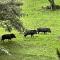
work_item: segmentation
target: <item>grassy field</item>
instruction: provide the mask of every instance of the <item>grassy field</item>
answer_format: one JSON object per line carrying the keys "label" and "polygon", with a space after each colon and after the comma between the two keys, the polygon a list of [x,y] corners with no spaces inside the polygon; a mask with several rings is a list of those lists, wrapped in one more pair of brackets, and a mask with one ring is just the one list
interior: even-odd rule
{"label": "grassy field", "polygon": [[[22,35],[24,34],[18,34],[20,33],[14,30],[11,32],[15,33],[17,38],[16,39],[12,39],[12,41],[6,41],[3,43],[4,42],[0,42],[0,47],[3,47],[7,49],[12,55],[11,56],[5,55],[1,55],[0,58],[2,60],[58,60],[58,58],[56,52],[56,48],[60,49],[60,10],[53,11],[40,8],[43,6],[45,6],[49,5],[49,4],[48,0],[24,0],[24,4],[22,8],[23,11],[21,12],[24,12],[26,15],[22,17],[21,16],[21,20],[22,20],[24,25],[26,29],[37,29],[39,27],[47,27],[51,28],[51,31],[53,32],[44,35],[43,33],[34,35],[34,37],[30,38],[32,37],[28,36],[26,38]],[[0,34],[4,34],[9,32],[6,32],[2,29],[0,29]],[[58,0],[54,1],[59,5],[60,1],[59,0],[57,1]]]}

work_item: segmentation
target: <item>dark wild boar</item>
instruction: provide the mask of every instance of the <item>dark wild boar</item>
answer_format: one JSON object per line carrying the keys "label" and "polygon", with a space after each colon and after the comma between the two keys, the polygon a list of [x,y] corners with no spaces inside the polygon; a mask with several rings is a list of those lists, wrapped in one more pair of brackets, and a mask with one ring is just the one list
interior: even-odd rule
{"label": "dark wild boar", "polygon": [[10,39],[15,38],[17,37],[13,34],[5,34],[3,35],[2,36],[1,42],[2,41],[4,41],[5,39],[12,40]]}
{"label": "dark wild boar", "polygon": [[51,32],[50,28],[37,28],[37,32],[39,33],[40,32],[44,32],[44,34],[48,32],[50,32],[51,34]]}
{"label": "dark wild boar", "polygon": [[24,32],[24,36],[26,37],[27,35],[31,35],[31,37],[35,34],[37,34],[37,30],[28,30]]}

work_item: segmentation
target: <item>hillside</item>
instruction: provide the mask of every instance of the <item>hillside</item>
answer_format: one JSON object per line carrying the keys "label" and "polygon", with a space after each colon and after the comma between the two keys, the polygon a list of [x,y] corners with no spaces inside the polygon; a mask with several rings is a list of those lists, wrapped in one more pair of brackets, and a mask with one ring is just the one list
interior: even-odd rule
{"label": "hillside", "polygon": [[[53,11],[44,9],[42,9],[42,6],[46,6],[50,4],[49,3],[47,0],[43,1],[45,0],[24,0],[23,3],[24,1],[24,5],[22,7],[22,11],[25,15],[22,17],[21,18],[22,21],[26,29],[37,29],[39,27],[49,27],[50,28],[52,32],[51,33],[43,34],[44,33],[39,34],[35,34],[34,37],[27,36],[26,38],[22,35],[24,34],[18,34],[20,33],[14,30],[13,29],[12,33],[15,33],[17,38],[15,39],[11,39],[13,40],[8,42],[7,40],[3,43],[4,42],[0,42],[0,47],[3,47],[7,49],[12,55],[11,56],[5,55],[1,55],[0,58],[2,60],[58,60],[58,58],[56,52],[56,48],[60,49],[60,10]],[[2,29],[0,29],[1,32],[0,33],[1,35],[5,33],[8,33],[6,32]],[[56,0],[55,3],[59,5],[60,1],[58,0],[59,1]]]}

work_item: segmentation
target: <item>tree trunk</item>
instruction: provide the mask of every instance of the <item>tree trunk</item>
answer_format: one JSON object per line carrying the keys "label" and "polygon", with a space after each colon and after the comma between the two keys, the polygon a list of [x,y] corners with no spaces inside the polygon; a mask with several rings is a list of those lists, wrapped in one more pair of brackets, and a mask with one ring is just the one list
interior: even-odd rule
{"label": "tree trunk", "polygon": [[56,8],[54,0],[48,0],[50,3],[51,10],[55,10]]}

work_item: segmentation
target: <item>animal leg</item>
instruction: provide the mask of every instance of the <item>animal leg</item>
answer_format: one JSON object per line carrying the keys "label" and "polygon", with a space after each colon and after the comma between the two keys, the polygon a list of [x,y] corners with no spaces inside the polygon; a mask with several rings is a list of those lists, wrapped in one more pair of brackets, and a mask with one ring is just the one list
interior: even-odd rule
{"label": "animal leg", "polygon": [[31,38],[33,35],[34,34],[31,34]]}
{"label": "animal leg", "polygon": [[43,33],[46,34],[46,32]]}
{"label": "animal leg", "polygon": [[39,35],[39,32],[38,33]]}

